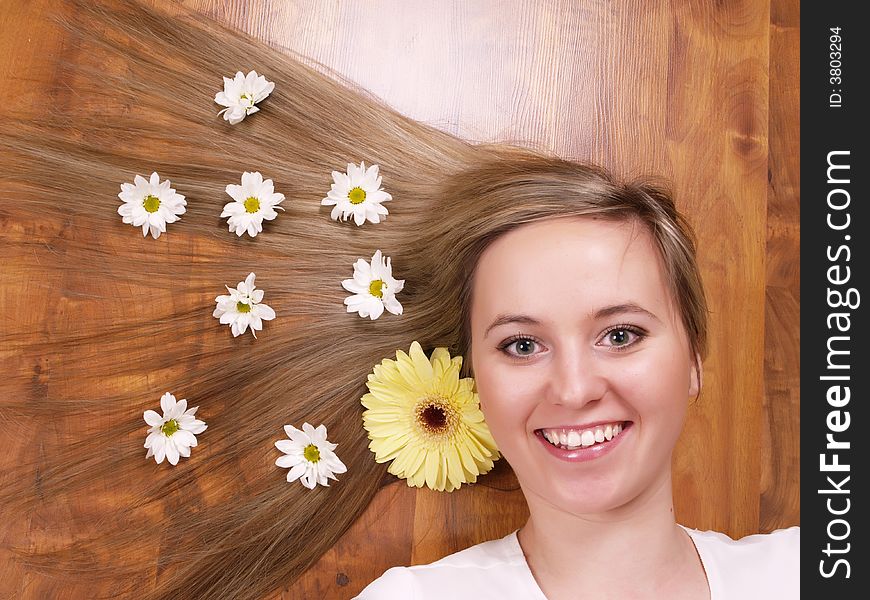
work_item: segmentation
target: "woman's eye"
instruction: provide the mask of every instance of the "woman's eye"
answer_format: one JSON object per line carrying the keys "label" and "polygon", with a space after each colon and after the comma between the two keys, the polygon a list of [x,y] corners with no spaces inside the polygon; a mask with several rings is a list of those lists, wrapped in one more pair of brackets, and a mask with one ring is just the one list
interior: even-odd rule
{"label": "woman's eye", "polygon": [[531,357],[537,348],[538,344],[535,340],[528,338],[514,338],[503,343],[500,349],[510,355],[515,357],[524,358]]}
{"label": "woman's eye", "polygon": [[636,343],[644,337],[642,332],[633,329],[628,327],[616,327],[606,332],[602,338],[603,345],[613,347],[618,349],[627,347]]}

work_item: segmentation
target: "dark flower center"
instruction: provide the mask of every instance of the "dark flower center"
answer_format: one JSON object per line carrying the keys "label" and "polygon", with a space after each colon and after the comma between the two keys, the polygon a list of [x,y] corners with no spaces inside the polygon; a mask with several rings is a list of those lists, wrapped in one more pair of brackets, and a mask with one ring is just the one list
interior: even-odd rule
{"label": "dark flower center", "polygon": [[435,432],[440,432],[447,426],[447,415],[445,411],[441,406],[433,405],[427,405],[421,412],[420,418],[427,428]]}
{"label": "dark flower center", "polygon": [[436,442],[451,439],[455,436],[460,425],[460,415],[449,399],[437,394],[432,394],[419,399],[415,409],[415,418],[417,431],[431,441]]}

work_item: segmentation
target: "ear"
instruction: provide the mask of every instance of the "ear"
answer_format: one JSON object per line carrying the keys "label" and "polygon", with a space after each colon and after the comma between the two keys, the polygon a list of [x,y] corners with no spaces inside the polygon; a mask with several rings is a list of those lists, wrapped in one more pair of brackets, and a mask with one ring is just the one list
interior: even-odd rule
{"label": "ear", "polygon": [[690,379],[689,395],[694,397],[698,396],[702,387],[703,377],[703,369],[700,355],[696,352],[689,375]]}

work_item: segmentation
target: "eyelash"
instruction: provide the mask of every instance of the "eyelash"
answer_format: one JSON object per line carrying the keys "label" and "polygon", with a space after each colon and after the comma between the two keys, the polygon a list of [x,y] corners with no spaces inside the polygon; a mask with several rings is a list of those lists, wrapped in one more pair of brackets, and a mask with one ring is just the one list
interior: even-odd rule
{"label": "eyelash", "polygon": [[[647,332],[637,326],[626,324],[621,324],[609,328],[601,334],[600,339],[606,339],[608,335],[615,331],[625,331],[635,336],[634,340],[620,346],[612,346],[610,351],[617,352],[623,352],[641,342],[646,338]],[[507,349],[516,342],[525,340],[540,344],[542,343],[534,337],[526,334],[517,333],[501,343],[498,347],[499,350],[510,357],[520,360],[528,360],[534,357],[534,355],[519,355],[507,352]]]}
{"label": "eyelash", "polygon": [[509,347],[518,341],[526,340],[534,342],[536,344],[540,344],[540,341],[533,337],[519,333],[513,336],[512,336],[503,342],[498,346],[498,349],[509,357],[521,360],[528,360],[534,357],[532,355],[524,356],[511,353],[506,351]]}
{"label": "eyelash", "polygon": [[636,339],[620,346],[613,346],[611,351],[621,352],[643,341],[648,335],[646,331],[639,327],[628,324],[619,324],[608,329],[602,334],[601,338],[604,339],[610,334],[615,331],[625,331],[630,333],[635,336]]}

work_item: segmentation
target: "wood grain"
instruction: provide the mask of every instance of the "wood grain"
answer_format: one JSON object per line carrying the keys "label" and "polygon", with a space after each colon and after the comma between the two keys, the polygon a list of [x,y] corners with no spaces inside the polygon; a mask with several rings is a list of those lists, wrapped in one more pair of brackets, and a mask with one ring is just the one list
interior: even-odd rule
{"label": "wood grain", "polygon": [[800,259],[800,8],[798,0],[775,0],[771,7],[770,46],[771,50],[770,70],[771,74],[769,119],[771,134],[769,165],[765,331],[765,400],[766,434],[760,505],[760,527],[766,531],[780,526],[784,522],[800,522],[800,446],[799,442],[800,416]]}
{"label": "wood grain", "polygon": [[[623,174],[657,174],[672,180],[678,202],[695,226],[711,311],[710,352],[704,366],[704,390],[692,407],[674,458],[675,509],[681,523],[703,529],[719,529],[735,537],[799,523],[799,169],[798,74],[799,3],[795,0],[681,1],[468,1],[379,0],[368,2],[301,0],[185,0],[180,4],[251,34],[279,48],[305,55],[359,84],[405,114],[471,140],[517,141],[573,158],[597,161]],[[428,562],[480,541],[505,535],[525,522],[526,508],[511,471],[503,464],[479,483],[451,494],[412,490],[400,481],[384,487],[367,512],[325,556],[297,582],[273,594],[275,598],[350,598],[389,566]],[[43,19],[52,1],[4,0],[0,23],[0,71],[7,85],[0,92],[0,124],[4,110],[40,114],[53,99],[45,96],[60,58],[72,56],[72,41]],[[20,223],[11,207],[0,207],[4,238],[45,242],[33,255],[14,255],[0,248],[0,297],[5,315],[14,306],[18,330],[26,341],[28,323],[41,321],[52,331],[68,330],[95,305],[58,296],[59,282],[33,282],[26,275],[28,260],[49,260],[69,242],[63,219],[48,215],[42,223]],[[65,540],[74,524],[96,518],[100,507],[71,504],[22,518],[0,520],[0,551],[12,540]],[[99,591],[43,581],[0,556],[0,598],[92,597]],[[0,472],[25,452],[52,445],[54,432],[43,432],[38,440],[23,440],[27,423],[4,425]],[[5,368],[32,373],[30,394],[50,391],[53,364],[26,364],[9,348],[0,348]],[[113,488],[97,495],[109,505],[130,500]],[[145,390],[148,381],[112,383]],[[71,520],[68,526],[48,528],[57,518]],[[153,0],[152,4],[179,8],[168,0]],[[143,356],[148,350],[130,347],[131,354]],[[93,243],[125,243],[120,238]]]}

